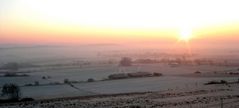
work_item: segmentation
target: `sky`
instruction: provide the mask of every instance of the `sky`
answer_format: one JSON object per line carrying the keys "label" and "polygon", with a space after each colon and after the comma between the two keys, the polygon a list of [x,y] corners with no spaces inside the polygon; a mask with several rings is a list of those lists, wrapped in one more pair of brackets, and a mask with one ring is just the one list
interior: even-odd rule
{"label": "sky", "polygon": [[119,44],[126,43],[130,44],[137,43],[162,43],[182,41],[185,42],[198,43],[215,42],[219,44],[227,44],[239,42],[239,19],[238,8],[239,0],[0,0],[0,43],[6,44],[10,43],[23,44],[25,43],[30,44],[82,44],[105,43],[114,43]]}

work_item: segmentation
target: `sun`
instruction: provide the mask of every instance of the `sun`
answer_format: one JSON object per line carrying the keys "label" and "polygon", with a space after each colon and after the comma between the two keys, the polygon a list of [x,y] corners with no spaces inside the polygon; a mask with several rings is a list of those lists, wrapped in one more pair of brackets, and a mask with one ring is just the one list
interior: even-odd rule
{"label": "sun", "polygon": [[190,41],[191,38],[192,40],[192,29],[187,27],[185,28],[186,27],[182,28],[181,27],[179,40],[181,41],[185,41],[186,42]]}

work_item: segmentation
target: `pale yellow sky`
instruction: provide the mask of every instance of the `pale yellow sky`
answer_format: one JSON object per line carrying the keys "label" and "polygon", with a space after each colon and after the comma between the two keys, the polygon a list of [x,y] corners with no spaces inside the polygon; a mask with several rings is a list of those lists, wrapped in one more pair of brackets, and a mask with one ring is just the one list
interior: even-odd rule
{"label": "pale yellow sky", "polygon": [[195,39],[208,38],[208,39],[215,38],[225,39],[233,37],[235,39],[239,33],[239,14],[237,14],[239,0],[0,0],[0,23],[1,21],[0,30],[0,42],[49,42],[88,43],[86,42],[92,43],[96,42],[101,43],[113,41],[114,42],[148,41],[153,40],[180,40],[187,41]]}

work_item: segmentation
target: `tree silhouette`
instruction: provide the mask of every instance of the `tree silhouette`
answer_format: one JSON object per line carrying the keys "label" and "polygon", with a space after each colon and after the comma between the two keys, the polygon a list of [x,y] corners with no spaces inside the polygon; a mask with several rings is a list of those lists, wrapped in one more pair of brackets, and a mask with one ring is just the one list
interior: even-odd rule
{"label": "tree silhouette", "polygon": [[132,59],[128,57],[123,57],[120,62],[120,66],[131,66],[132,64]]}
{"label": "tree silhouette", "polygon": [[14,84],[4,84],[2,90],[2,96],[9,96],[7,97],[11,100],[18,100],[20,97],[20,87],[18,85]]}

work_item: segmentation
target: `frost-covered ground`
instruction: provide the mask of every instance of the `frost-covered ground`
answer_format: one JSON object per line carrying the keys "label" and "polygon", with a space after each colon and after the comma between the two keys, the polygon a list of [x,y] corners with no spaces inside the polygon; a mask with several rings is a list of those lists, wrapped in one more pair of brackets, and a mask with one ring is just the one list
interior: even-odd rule
{"label": "frost-covered ground", "polygon": [[[192,88],[203,87],[203,84],[209,81],[214,80],[218,80],[235,81],[239,77],[185,77],[175,76],[172,74],[179,74],[192,73],[198,70],[202,72],[207,72],[223,70],[232,69],[237,69],[232,67],[205,66],[187,66],[171,67],[167,65],[161,64],[141,65],[137,65],[130,67],[119,67],[116,65],[103,64],[99,65],[91,65],[84,67],[76,67],[68,69],[50,69],[31,73],[27,73],[31,76],[27,77],[0,77],[0,83],[1,87],[4,83],[15,83],[21,86],[22,97],[31,97],[36,99],[49,98],[64,97],[77,96],[81,96],[99,94],[125,93],[132,92],[158,91],[162,91],[172,89],[188,88]],[[46,84],[50,83],[57,82],[63,83],[64,79],[68,79],[71,81],[85,81],[89,78],[93,78],[96,80],[100,80],[105,78],[109,75],[114,73],[127,72],[134,72],[136,71],[140,71],[159,72],[164,74],[164,76],[160,77],[139,78],[131,79],[118,80],[102,81],[78,83],[73,84],[77,89],[70,86],[66,84],[60,85],[53,85],[31,86],[22,86],[28,84],[34,84],[35,81],[37,81],[41,84]],[[50,76],[50,79],[42,79],[43,76]]]}
{"label": "frost-covered ground", "polygon": [[[82,96],[89,95],[102,94],[123,93],[134,92],[157,91],[163,91],[173,89],[195,88],[204,87],[203,84],[209,81],[216,80],[236,81],[239,77],[188,77],[174,76],[174,74],[179,74],[192,73],[198,70],[202,72],[207,72],[223,70],[236,69],[232,67],[204,66],[187,66],[171,67],[167,65],[161,64],[141,65],[137,65],[130,67],[119,67],[116,65],[103,64],[99,65],[92,65],[84,67],[76,67],[68,69],[51,69],[30,73],[29,72],[30,77],[0,77],[0,83],[1,87],[4,83],[15,83],[21,86],[22,97],[31,97],[37,99],[53,98],[60,97]],[[63,83],[64,79],[68,79],[71,81],[85,81],[89,78],[93,78],[96,80],[100,80],[105,78],[109,75],[114,73],[127,72],[134,72],[136,71],[140,71],[159,72],[164,74],[164,76],[160,77],[139,78],[131,79],[117,80],[103,81],[76,83],[73,84],[76,88],[70,86],[66,84],[60,85],[53,85],[31,86],[22,86],[30,83],[33,84],[36,80],[41,84],[46,84],[54,82],[58,82]],[[50,76],[50,79],[42,79],[43,76]]]}
{"label": "frost-covered ground", "polygon": [[[116,107],[152,107],[179,108],[218,108],[220,105],[220,99],[221,97],[225,98],[225,108],[238,108],[238,84],[234,84],[229,86],[223,85],[215,85],[205,86],[204,83],[214,80],[238,81],[238,76],[232,77],[202,77],[182,76],[186,74],[191,74],[197,71],[204,73],[211,72],[226,72],[237,71],[238,67],[234,67],[201,65],[200,66],[194,65],[181,65],[176,67],[172,67],[166,64],[159,63],[157,64],[135,64],[129,67],[119,67],[117,63],[107,63],[107,61],[111,59],[111,57],[105,58],[96,56],[97,52],[91,53],[83,51],[75,51],[75,49],[66,49],[63,51],[57,48],[53,49],[31,49],[33,50],[26,49],[6,50],[0,53],[0,65],[9,62],[28,62],[38,66],[37,67],[25,68],[20,70],[27,71],[31,69],[32,73],[25,73],[31,76],[27,77],[0,77],[0,88],[6,83],[14,83],[19,85],[21,89],[21,98],[30,97],[36,99],[37,101],[30,103],[19,103],[11,105],[1,105],[0,108],[17,108],[20,106],[23,108],[75,108],[83,107],[87,108],[92,107],[109,108]],[[140,78],[116,80],[101,81],[111,74],[117,73],[138,72],[136,71],[158,72],[164,75],[161,77],[156,77]],[[74,85],[62,84],[65,78],[71,81],[77,81],[81,83],[72,83]],[[79,62],[80,63],[85,63],[90,61],[90,64],[86,65],[72,65],[71,63]],[[23,86],[27,84],[34,84],[36,80],[41,84],[38,86]],[[97,82],[85,82],[90,78],[94,78]],[[60,66],[50,66],[53,64],[67,64]],[[93,95],[98,95],[91,97],[85,98],[77,96],[91,96]],[[48,85],[51,83],[57,83],[62,83],[59,85]],[[129,93],[127,94],[113,95],[119,93]],[[46,80],[42,78],[46,76]],[[53,99],[49,103],[49,99]],[[44,102],[39,100],[44,99]],[[72,52],[69,54],[66,52]],[[68,98],[70,97],[76,97],[74,98]]]}
{"label": "frost-covered ground", "polygon": [[[103,94],[122,93],[135,92],[156,91],[163,91],[172,89],[173,90],[177,90],[191,88],[189,89],[196,88],[204,88],[203,82],[204,84],[210,80],[221,80],[222,78],[195,78],[177,77],[157,77],[153,78],[149,77],[151,78],[144,78],[130,79],[120,80],[104,81],[98,82],[86,83],[72,84],[76,87],[80,89],[77,89],[70,87],[72,86],[66,85],[56,85],[44,86],[40,86],[22,87],[22,95],[23,97],[27,97],[40,98],[38,99],[45,98],[63,97],[78,96],[92,95],[99,94]],[[234,81],[238,78],[223,78],[228,81],[232,80]]]}
{"label": "frost-covered ground", "polygon": [[185,89],[171,90],[162,91],[146,92],[142,92],[126,93],[118,94],[102,95],[83,97],[61,98],[55,99],[41,100],[30,102],[15,103],[11,104],[4,104],[0,105],[1,108],[218,108],[222,106],[225,108],[239,108],[239,94],[238,92],[239,88],[239,84],[232,84],[231,87],[224,85],[216,85],[208,86],[204,88]]}
{"label": "frost-covered ground", "polygon": [[[106,64],[91,64],[93,65],[86,66],[82,66],[82,67],[78,66],[67,68],[59,68],[59,67],[52,69],[53,68],[47,69],[43,68],[36,68],[34,69],[40,71],[29,73],[30,77],[0,77],[0,86],[1,86],[6,82],[16,83],[19,85],[23,85],[29,83],[33,83],[36,81],[38,81],[43,84],[45,83],[54,82],[62,82],[65,80],[63,79],[68,79],[72,81],[85,81],[89,78],[93,78],[96,80],[101,80],[105,78],[107,78],[108,75],[116,73],[120,73],[125,72],[125,73],[130,72],[142,71],[153,72],[157,72],[161,73],[165,75],[173,75],[177,74],[194,73],[195,71],[208,72],[232,70],[236,70],[238,68],[236,67],[213,66],[206,66],[208,65],[202,66],[188,66],[170,67],[169,65],[161,64],[154,64],[136,65],[129,67],[120,67],[116,64],[110,64],[112,65]],[[42,77],[44,76],[50,76],[51,78],[47,80],[43,80]],[[29,69],[25,69],[23,70],[27,70]]]}

